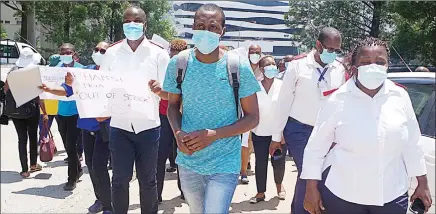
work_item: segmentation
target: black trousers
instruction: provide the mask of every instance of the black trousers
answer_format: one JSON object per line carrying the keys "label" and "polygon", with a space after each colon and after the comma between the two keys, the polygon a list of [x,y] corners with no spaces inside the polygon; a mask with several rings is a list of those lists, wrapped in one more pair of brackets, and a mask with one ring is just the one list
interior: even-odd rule
{"label": "black trousers", "polygon": [[18,144],[19,154],[22,170],[22,172],[27,172],[29,169],[27,153],[27,142],[29,138],[30,158],[30,166],[36,165],[37,161],[38,134],[39,112],[36,112],[36,114],[26,119],[16,119],[12,118],[18,137]]}
{"label": "black trousers", "polygon": [[[266,192],[266,187],[268,164],[269,152],[269,148],[272,140],[272,136],[257,136],[252,131],[252,137],[253,145],[255,156],[255,172],[256,184],[258,193],[262,193]],[[271,162],[273,167],[274,176],[274,180],[276,184],[282,184],[283,179],[285,170],[285,154],[287,149],[286,144],[282,144],[282,153],[283,153],[282,157],[277,160],[271,158]]]}
{"label": "black trousers", "polygon": [[[174,145],[176,141],[172,130],[168,120],[167,116],[160,114],[161,125],[160,134],[157,170],[157,176],[156,174],[157,183],[158,199],[162,199],[162,195],[165,177],[165,171],[166,163],[167,159],[170,159],[170,164],[171,164],[171,156],[177,153],[173,151],[174,149]],[[178,182],[177,183],[179,189],[182,193],[178,169],[177,171]],[[172,158],[175,159],[175,156]]]}
{"label": "black trousers", "polygon": [[86,130],[82,130],[82,140],[84,147],[85,160],[94,190],[95,195],[97,200],[98,200],[102,203],[104,211],[112,211],[111,188],[110,179],[107,166],[109,159],[109,154],[110,154],[108,141],[104,142],[99,131],[90,132]]}
{"label": "black trousers", "polygon": [[59,127],[59,131],[64,142],[66,151],[68,156],[68,181],[77,181],[78,177],[78,173],[82,170],[81,163],[80,164],[77,148],[77,143],[80,131],[80,130],[77,126],[78,115],[68,116],[64,116],[58,115]]}

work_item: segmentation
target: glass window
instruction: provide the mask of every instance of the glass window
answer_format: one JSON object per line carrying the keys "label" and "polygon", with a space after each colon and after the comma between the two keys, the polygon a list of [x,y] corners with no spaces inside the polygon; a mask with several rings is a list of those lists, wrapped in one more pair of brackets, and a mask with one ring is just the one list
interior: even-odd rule
{"label": "glass window", "polygon": [[274,55],[278,55],[282,56],[289,55],[298,55],[298,51],[296,47],[286,46],[275,46],[274,45],[273,50]]}
{"label": "glass window", "polygon": [[4,44],[0,45],[0,56],[2,56],[4,58],[18,58],[19,56],[18,51],[15,45],[2,45]]}
{"label": "glass window", "polygon": [[428,123],[427,123],[425,131],[422,133],[424,134],[431,137],[435,138],[436,134],[435,119],[435,106],[433,106],[429,115]]}
{"label": "glass window", "polygon": [[5,21],[5,24],[10,24],[10,21]]}
{"label": "glass window", "polygon": [[[418,120],[421,116],[423,112],[425,107],[430,99],[433,92],[435,90],[434,85],[426,84],[405,83],[399,83],[406,87],[412,102],[413,107]],[[421,127],[421,131],[422,129],[424,127]]]}

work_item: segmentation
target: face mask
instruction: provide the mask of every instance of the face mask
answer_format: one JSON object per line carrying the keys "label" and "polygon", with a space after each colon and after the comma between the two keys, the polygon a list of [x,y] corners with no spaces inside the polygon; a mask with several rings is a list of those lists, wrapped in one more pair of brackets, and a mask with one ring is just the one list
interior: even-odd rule
{"label": "face mask", "polygon": [[143,23],[137,23],[131,22],[129,23],[125,23],[123,24],[123,28],[124,34],[128,40],[135,41],[141,38],[142,35],[143,37],[144,25]]}
{"label": "face mask", "polygon": [[60,55],[59,57],[60,61],[64,64],[71,64],[73,61],[73,55]]}
{"label": "face mask", "polygon": [[256,64],[258,63],[260,59],[260,55],[258,54],[251,54],[250,53],[249,58],[251,62],[251,63]]}
{"label": "face mask", "polygon": [[105,55],[103,55],[99,52],[93,52],[92,57],[92,58],[96,65],[100,65],[103,57]]}
{"label": "face mask", "polygon": [[326,50],[328,49],[323,49],[322,55],[321,53],[320,56],[321,61],[325,64],[328,64],[333,63],[337,56],[338,55],[334,52],[330,53]]}
{"label": "face mask", "polygon": [[357,80],[366,88],[372,90],[377,88],[382,85],[387,78],[387,67],[385,66],[374,64],[369,64],[371,65],[366,65],[358,67],[358,71]]}
{"label": "face mask", "polygon": [[278,74],[279,72],[275,65],[270,65],[265,67],[264,68],[264,73],[265,77],[267,77],[269,79],[275,78]]}
{"label": "face mask", "polygon": [[194,30],[192,39],[194,43],[196,48],[203,54],[209,54],[219,47],[220,35],[209,31],[203,30]]}

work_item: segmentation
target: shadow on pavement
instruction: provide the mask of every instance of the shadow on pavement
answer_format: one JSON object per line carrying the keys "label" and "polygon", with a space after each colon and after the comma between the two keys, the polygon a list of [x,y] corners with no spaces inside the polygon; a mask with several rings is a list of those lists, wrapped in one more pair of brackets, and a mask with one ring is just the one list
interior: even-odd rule
{"label": "shadow on pavement", "polygon": [[10,171],[1,171],[1,176],[0,174],[1,179],[1,183],[3,184],[7,184],[19,182],[23,180],[23,179],[19,173],[20,172]]}
{"label": "shadow on pavement", "polygon": [[34,175],[34,179],[44,180],[48,180],[49,179],[52,177],[52,174],[48,173],[41,173],[37,174],[35,177]]}
{"label": "shadow on pavement", "polygon": [[65,163],[64,160],[56,160],[58,161],[46,162],[46,166],[44,167],[49,168],[54,168],[63,166],[67,166],[68,164],[69,163]]}
{"label": "shadow on pavement", "polygon": [[[158,208],[158,212],[161,213],[166,213],[171,214],[175,213],[175,208],[177,207],[181,207],[182,205],[182,203],[186,203],[185,201],[180,198],[180,196],[176,196],[178,197],[173,198],[170,200],[164,200],[163,203],[159,204]],[[136,210],[140,210],[140,204],[133,204],[129,206],[129,210],[131,211]]]}
{"label": "shadow on pavement", "polygon": [[277,210],[277,207],[280,201],[278,197],[273,197],[275,198],[272,198],[268,201],[260,202],[256,204],[252,204],[248,201],[250,200],[243,201],[239,203],[232,203],[231,205],[231,209],[230,213],[242,213],[254,211],[263,211],[267,213],[266,211],[269,210]]}
{"label": "shadow on pavement", "polygon": [[38,187],[34,188],[30,188],[12,193],[17,194],[32,195],[45,197],[59,199],[64,199],[69,196],[73,194],[73,192],[69,191],[64,191],[63,188],[64,184],[61,184],[57,185],[51,185],[44,187],[40,188]]}

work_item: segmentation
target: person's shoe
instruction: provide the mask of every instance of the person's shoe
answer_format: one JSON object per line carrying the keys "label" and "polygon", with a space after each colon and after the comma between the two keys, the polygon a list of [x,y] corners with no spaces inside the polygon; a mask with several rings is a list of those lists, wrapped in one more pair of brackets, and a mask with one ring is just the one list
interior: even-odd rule
{"label": "person's shoe", "polygon": [[99,200],[96,200],[94,204],[89,207],[88,210],[91,213],[98,213],[102,211],[103,211],[103,206]]}
{"label": "person's shoe", "polygon": [[160,205],[163,201],[161,197],[158,197],[158,202]]}
{"label": "person's shoe", "polygon": [[68,163],[68,157],[63,160],[65,161],[63,162]]}
{"label": "person's shoe", "polygon": [[250,203],[252,204],[256,204],[262,201],[265,201],[265,196],[261,197],[254,197],[250,199]]}
{"label": "person's shoe", "polygon": [[76,187],[76,182],[74,181],[69,181],[64,185],[63,189],[66,191],[71,191],[75,189]]}
{"label": "person's shoe", "polygon": [[102,212],[104,213],[102,214],[112,214],[113,212],[108,210],[106,210]]}
{"label": "person's shoe", "polygon": [[244,184],[248,184],[249,182],[249,180],[247,176],[245,175],[241,175],[241,183]]}
{"label": "person's shoe", "polygon": [[249,162],[247,166],[247,170],[251,170],[251,163]]}
{"label": "person's shoe", "polygon": [[176,172],[177,168],[175,167],[170,166],[170,168],[169,166],[166,170],[166,172],[173,173],[171,172]]}

